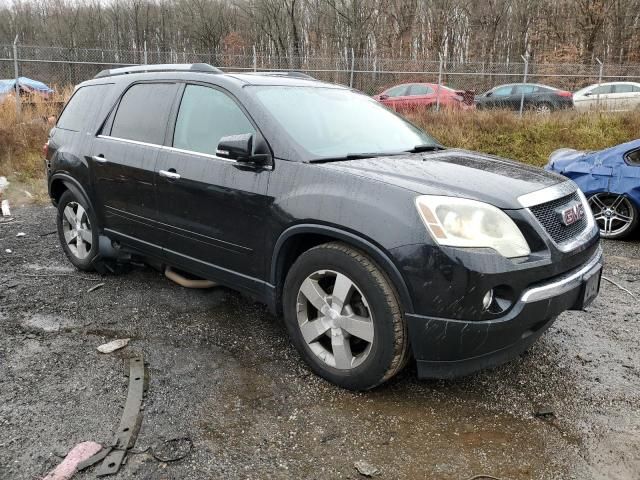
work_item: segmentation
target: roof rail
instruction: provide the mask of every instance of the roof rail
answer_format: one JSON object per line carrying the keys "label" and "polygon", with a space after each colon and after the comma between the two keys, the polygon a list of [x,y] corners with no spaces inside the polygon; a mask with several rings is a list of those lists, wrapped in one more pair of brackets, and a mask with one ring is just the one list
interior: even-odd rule
{"label": "roof rail", "polygon": [[105,69],[98,73],[94,78],[98,78],[136,73],[153,72],[183,72],[188,71],[192,72],[213,73],[222,73],[222,71],[217,68],[205,63],[196,63],[192,64],[162,64],[140,65],[111,69]]}
{"label": "roof rail", "polygon": [[238,72],[238,73],[254,75],[274,76],[281,77],[289,77],[303,79],[317,80],[315,78],[309,75],[302,72],[296,71],[287,71],[281,70],[283,71],[260,71]]}

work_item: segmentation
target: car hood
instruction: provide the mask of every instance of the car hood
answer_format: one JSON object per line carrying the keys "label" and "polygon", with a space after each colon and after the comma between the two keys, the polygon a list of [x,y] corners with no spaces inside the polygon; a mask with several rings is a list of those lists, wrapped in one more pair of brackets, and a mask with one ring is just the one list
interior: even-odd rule
{"label": "car hood", "polygon": [[563,148],[556,150],[550,154],[548,163],[545,167],[546,170],[562,173],[565,171],[566,167],[578,160],[585,159],[590,154],[594,153],[596,152],[591,152],[566,148]]}
{"label": "car hood", "polygon": [[517,209],[522,207],[517,200],[519,196],[563,182],[566,178],[539,168],[489,155],[457,149],[448,149],[442,151],[336,162],[322,164],[323,167],[365,177],[423,194],[453,196],[483,201],[504,209]]}

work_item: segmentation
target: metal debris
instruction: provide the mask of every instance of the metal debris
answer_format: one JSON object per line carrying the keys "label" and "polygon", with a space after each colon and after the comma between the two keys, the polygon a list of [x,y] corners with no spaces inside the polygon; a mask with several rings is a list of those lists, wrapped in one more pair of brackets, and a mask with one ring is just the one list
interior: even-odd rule
{"label": "metal debris", "polygon": [[11,254],[12,252],[12,250],[10,249],[5,249],[5,253]]}
{"label": "metal debris", "polygon": [[543,406],[536,410],[534,413],[535,416],[541,418],[550,418],[555,416],[555,414],[552,408],[547,406]]}
{"label": "metal debris", "polygon": [[99,283],[91,287],[87,290],[87,293],[90,293],[104,286],[105,285],[104,281],[103,283]]}
{"label": "metal debris", "polygon": [[26,233],[22,232],[20,232],[16,234],[16,237],[22,237],[26,236]]}
{"label": "metal debris", "polygon": [[117,339],[107,343],[101,345],[96,348],[101,353],[111,353],[128,345],[130,338],[126,338],[124,339]]}
{"label": "metal debris", "polygon": [[372,477],[377,475],[381,472],[378,468],[365,461],[361,460],[354,463],[355,469],[362,475],[368,477]]}
{"label": "metal debris", "polygon": [[141,408],[146,384],[144,363],[142,355],[130,359],[129,385],[127,399],[118,430],[114,437],[112,444],[113,448],[104,459],[96,473],[97,476],[111,475],[117,473],[123,461],[128,450],[134,446],[142,420]]}

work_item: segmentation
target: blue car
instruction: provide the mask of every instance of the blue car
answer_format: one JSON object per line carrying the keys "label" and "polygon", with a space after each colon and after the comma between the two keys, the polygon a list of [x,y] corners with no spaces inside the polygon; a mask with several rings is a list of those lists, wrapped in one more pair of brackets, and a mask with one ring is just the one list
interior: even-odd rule
{"label": "blue car", "polygon": [[598,151],[580,151],[566,148],[554,151],[544,169],[561,174],[575,181],[588,199],[602,237],[612,239],[622,238],[630,234],[638,224],[640,212],[640,139]]}

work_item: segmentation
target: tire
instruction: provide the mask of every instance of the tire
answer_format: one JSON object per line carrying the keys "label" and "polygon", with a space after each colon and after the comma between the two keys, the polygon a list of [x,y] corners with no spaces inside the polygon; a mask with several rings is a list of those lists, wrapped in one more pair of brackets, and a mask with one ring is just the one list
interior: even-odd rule
{"label": "tire", "polygon": [[84,271],[95,271],[94,263],[98,254],[98,224],[92,208],[85,200],[68,189],[61,197],[58,203],[57,226],[58,235],[64,252],[71,263],[78,269]]}
{"label": "tire", "polygon": [[[293,264],[286,277],[283,294],[283,309],[286,326],[292,342],[313,372],[338,386],[355,391],[372,389],[396,375],[407,363],[409,351],[407,327],[395,290],[381,270],[372,259],[362,252],[339,242],[332,242],[315,247],[302,254]],[[338,283],[341,293],[336,293],[335,288]]]}
{"label": "tire", "polygon": [[536,114],[541,115],[547,115],[551,114],[554,110],[554,106],[550,103],[546,102],[540,102],[542,103],[535,104],[534,110]]}
{"label": "tire", "polygon": [[626,237],[636,229],[639,221],[639,213],[637,208],[629,198],[622,194],[618,194],[607,192],[602,192],[589,196],[588,202],[592,210],[602,238],[613,239],[621,239]]}

